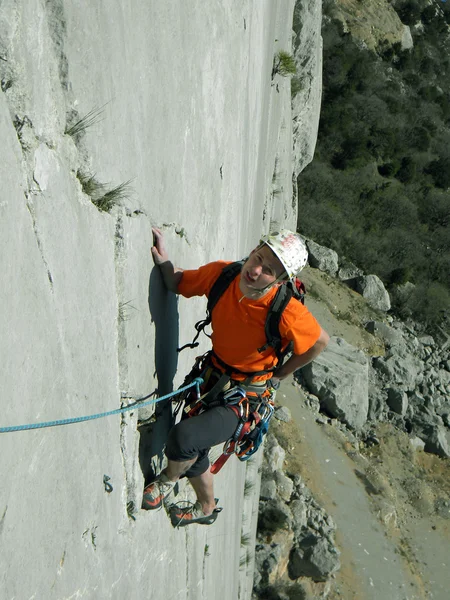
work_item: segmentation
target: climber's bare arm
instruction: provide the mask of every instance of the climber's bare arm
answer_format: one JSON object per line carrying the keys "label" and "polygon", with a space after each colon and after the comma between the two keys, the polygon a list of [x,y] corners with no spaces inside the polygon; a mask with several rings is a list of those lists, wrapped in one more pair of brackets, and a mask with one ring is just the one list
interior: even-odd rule
{"label": "climber's bare arm", "polygon": [[320,335],[316,343],[306,352],[300,355],[293,353],[287,362],[279,369],[274,378],[280,380],[284,379],[298,369],[304,366],[315,359],[327,346],[330,338],[328,334],[322,329],[321,330]]}
{"label": "climber's bare arm", "polygon": [[183,269],[175,267],[169,259],[164,242],[163,233],[157,228],[152,228],[154,239],[154,244],[151,249],[152,256],[155,264],[160,267],[164,282],[168,290],[177,293],[178,285],[181,280],[183,273]]}

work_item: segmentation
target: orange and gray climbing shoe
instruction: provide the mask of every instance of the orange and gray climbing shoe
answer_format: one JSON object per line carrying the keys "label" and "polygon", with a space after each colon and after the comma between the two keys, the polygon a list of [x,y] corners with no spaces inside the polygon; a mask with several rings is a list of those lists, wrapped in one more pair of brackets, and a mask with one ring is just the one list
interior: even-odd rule
{"label": "orange and gray climbing shoe", "polygon": [[[183,502],[186,506],[182,507],[178,506],[182,503],[173,504],[170,508],[169,512],[172,525],[176,528],[183,527],[192,524],[197,524],[210,525],[215,522],[218,515],[222,510],[222,507],[216,507],[210,515],[205,515],[202,510],[199,502],[198,501],[194,503],[188,502]],[[215,499],[217,506],[218,499]]]}
{"label": "orange and gray climbing shoe", "polygon": [[143,493],[142,508],[146,510],[153,510],[161,507],[164,499],[172,492],[176,483],[169,480],[163,472],[158,479],[146,486]]}

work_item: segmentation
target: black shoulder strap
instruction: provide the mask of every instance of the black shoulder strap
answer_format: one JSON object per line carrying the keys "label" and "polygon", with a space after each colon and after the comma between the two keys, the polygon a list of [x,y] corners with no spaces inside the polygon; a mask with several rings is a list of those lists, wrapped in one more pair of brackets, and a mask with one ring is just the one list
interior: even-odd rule
{"label": "black shoulder strap", "polygon": [[223,268],[221,273],[213,285],[208,296],[207,311],[207,317],[211,322],[212,311],[223,294],[232,282],[240,272],[244,261],[236,261],[238,262],[231,263]]}
{"label": "black shoulder strap", "polygon": [[225,266],[214,283],[210,291],[208,298],[206,315],[205,319],[201,320],[195,324],[196,334],[191,344],[186,344],[182,347],[177,349],[177,353],[188,347],[193,348],[197,347],[199,344],[197,340],[200,334],[211,322],[212,312],[220,298],[232,282],[241,271],[244,261],[238,261]]}
{"label": "black shoulder strap", "polygon": [[281,350],[282,346],[282,341],[279,329],[279,324],[282,314],[292,297],[296,295],[294,291],[292,282],[290,282],[280,285],[274,298],[269,308],[265,324],[266,344],[262,347],[258,349],[259,353],[265,351],[269,346],[274,348],[279,362],[278,366],[281,366],[282,357],[283,358]]}

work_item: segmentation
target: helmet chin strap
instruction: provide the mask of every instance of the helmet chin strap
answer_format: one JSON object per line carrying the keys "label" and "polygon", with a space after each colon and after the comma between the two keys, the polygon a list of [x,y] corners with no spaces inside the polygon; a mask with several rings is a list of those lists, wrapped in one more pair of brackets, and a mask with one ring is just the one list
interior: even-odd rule
{"label": "helmet chin strap", "polygon": [[[257,298],[261,297],[267,293],[272,287],[276,285],[283,280],[283,277],[280,277],[274,280],[274,281],[263,288],[257,288],[250,285],[245,282],[246,287],[250,288],[250,290],[254,290],[256,294]],[[245,293],[239,301],[240,303],[242,300],[245,296]]]}

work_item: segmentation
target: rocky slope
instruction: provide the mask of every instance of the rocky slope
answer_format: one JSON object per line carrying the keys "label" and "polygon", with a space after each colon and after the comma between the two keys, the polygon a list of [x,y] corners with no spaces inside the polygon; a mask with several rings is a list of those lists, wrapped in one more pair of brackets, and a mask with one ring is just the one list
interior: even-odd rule
{"label": "rocky slope", "polygon": [[[447,406],[448,346],[436,344],[431,337],[372,308],[362,296],[340,280],[316,269],[306,269],[303,275],[309,293],[308,304],[321,323],[333,336],[330,346],[314,365],[305,369],[296,391],[282,390],[280,404],[288,403],[297,421],[274,421],[272,429],[284,448],[284,454],[269,440],[261,490],[259,544],[256,548],[257,564],[260,570],[255,581],[255,598],[347,598],[351,599],[406,598],[447,598],[447,568],[444,556],[450,540],[450,463],[445,456],[448,450]],[[424,380],[435,387],[434,393],[423,398]],[[284,475],[274,475],[273,464],[284,465]],[[317,248],[316,260],[328,250]],[[356,530],[353,518],[357,513],[360,524]],[[269,529],[276,522],[276,532]],[[365,532],[361,522],[369,525]]]}

